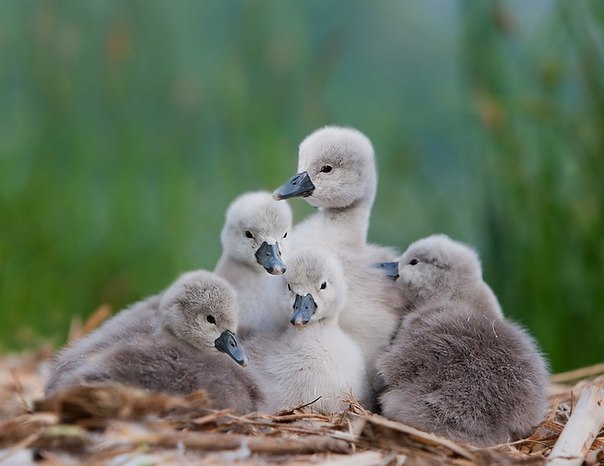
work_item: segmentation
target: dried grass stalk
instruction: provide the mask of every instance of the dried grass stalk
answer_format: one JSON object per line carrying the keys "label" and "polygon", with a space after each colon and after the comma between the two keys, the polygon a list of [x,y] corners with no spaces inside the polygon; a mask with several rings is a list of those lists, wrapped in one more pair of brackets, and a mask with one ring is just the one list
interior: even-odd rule
{"label": "dried grass stalk", "polygon": [[604,424],[604,389],[597,386],[592,386],[584,389],[567,423],[549,456],[548,466],[580,466],[594,441]]}
{"label": "dried grass stalk", "polygon": [[139,419],[148,415],[172,412],[179,412],[200,413],[206,411],[209,406],[209,402],[205,392],[199,391],[185,398],[172,396],[160,393],[155,393],[130,387],[118,385],[108,385],[104,386],[74,386],[58,392],[49,398],[40,400],[35,403],[34,409],[39,412],[56,412],[62,422],[68,423],[83,419]]}

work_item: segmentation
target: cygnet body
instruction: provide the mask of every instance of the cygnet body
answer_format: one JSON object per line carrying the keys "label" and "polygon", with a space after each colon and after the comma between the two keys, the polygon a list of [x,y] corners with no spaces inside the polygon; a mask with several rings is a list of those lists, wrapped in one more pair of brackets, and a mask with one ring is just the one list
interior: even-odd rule
{"label": "cygnet body", "polygon": [[530,335],[517,325],[504,319],[495,296],[482,278],[479,258],[472,249],[443,235],[436,235],[414,242],[400,258],[398,283],[407,303],[408,310],[396,338],[389,349],[378,358],[379,382],[383,391],[379,397],[384,416],[423,430],[480,446],[489,446],[527,436],[542,419],[547,407],[546,391],[548,380],[547,364]]}
{"label": "cygnet body", "polygon": [[93,355],[86,366],[82,367],[67,378],[63,378],[59,387],[81,384],[92,385],[116,382],[151,390],[175,394],[187,394],[202,389],[206,391],[215,409],[232,408],[241,413],[255,411],[263,400],[262,392],[247,372],[228,359],[227,354],[240,365],[247,365],[247,356],[239,344],[234,332],[236,328],[236,299],[234,290],[225,280],[209,272],[199,270],[184,274],[171,285],[162,296],[157,317],[157,327],[151,335],[139,334],[129,341],[122,341]]}
{"label": "cygnet body", "polygon": [[394,249],[366,243],[370,214],[376,193],[377,179],[373,146],[367,137],[355,129],[338,127],[324,127],[309,135],[299,146],[298,174],[272,194],[277,199],[286,199],[292,197],[301,197],[320,210],[293,228],[291,246],[292,252],[302,247],[321,248],[335,252],[343,263],[349,289],[348,300],[341,315],[340,323],[343,329],[360,344],[367,361],[370,373],[374,372],[373,366],[375,357],[387,344],[398,326],[402,309],[402,298],[396,287],[372,267],[374,263],[392,260],[399,255]]}
{"label": "cygnet body", "polygon": [[292,214],[288,204],[275,201],[269,192],[251,192],[240,196],[232,202],[227,211],[225,224],[221,234],[223,253],[215,268],[215,273],[229,281],[237,292],[239,315],[239,334],[244,338],[259,332],[280,333],[286,328],[288,321],[281,311],[286,297],[284,291],[285,285],[281,274],[287,269],[284,261],[287,238],[292,222]]}
{"label": "cygnet body", "polygon": [[96,353],[103,351],[117,343],[131,340],[139,335],[150,335],[155,331],[157,324],[157,316],[161,295],[155,295],[138,302],[117,314],[95,330],[79,338],[57,353],[51,365],[49,379],[45,387],[45,394],[48,395],[64,384],[64,380],[70,379],[73,373],[86,365]]}
{"label": "cygnet body", "polygon": [[339,412],[347,407],[345,400],[349,398],[350,393],[361,402],[366,402],[369,396],[369,389],[364,358],[358,344],[339,328],[338,316],[346,300],[346,286],[343,272],[337,258],[328,253],[314,250],[300,250],[291,256],[285,276],[290,295],[291,325],[281,337],[275,340],[261,338],[253,341],[250,350],[253,355],[251,367],[264,385],[270,403],[268,409],[273,411],[301,406],[313,402],[312,408],[323,413]]}

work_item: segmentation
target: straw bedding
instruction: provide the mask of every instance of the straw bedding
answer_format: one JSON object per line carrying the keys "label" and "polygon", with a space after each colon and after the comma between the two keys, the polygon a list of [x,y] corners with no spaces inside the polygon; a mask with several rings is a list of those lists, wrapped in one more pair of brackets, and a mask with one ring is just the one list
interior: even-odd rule
{"label": "straw bedding", "polygon": [[[551,409],[548,417],[529,438],[513,443],[485,449],[478,449],[425,433],[365,411],[353,398],[346,412],[330,417],[313,412],[311,405],[273,415],[252,414],[238,417],[227,411],[213,411],[204,392],[199,392],[186,397],[176,397],[119,386],[90,388],[76,387],[56,394],[49,399],[42,399],[42,387],[50,351],[40,351],[17,355],[0,356],[0,464],[27,464],[35,462],[50,464],[220,464],[256,464],[403,465],[471,465],[546,464],[547,457],[571,414],[579,392],[586,386],[604,387],[604,364],[553,376],[550,388]],[[604,430],[596,436],[584,464],[604,464]]]}

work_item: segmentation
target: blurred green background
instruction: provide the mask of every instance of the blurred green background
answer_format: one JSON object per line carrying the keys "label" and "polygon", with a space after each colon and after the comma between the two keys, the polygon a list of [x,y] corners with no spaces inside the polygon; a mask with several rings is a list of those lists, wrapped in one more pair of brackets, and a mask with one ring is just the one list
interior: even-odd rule
{"label": "blurred green background", "polygon": [[[220,253],[219,234],[228,202],[245,190],[274,189],[296,171],[297,146],[306,134],[327,123],[355,126],[372,138],[378,158],[380,180],[369,239],[403,249],[414,239],[439,231],[475,245],[482,255],[485,276],[501,300],[505,313],[532,330],[557,371],[604,361],[604,3],[600,1],[349,1],[109,1],[16,0],[0,2],[0,338],[3,350],[33,347],[43,342],[63,343],[73,316],[86,317],[104,302],[115,310],[165,287],[181,270],[213,267]],[[291,201],[298,220],[312,211],[302,200]]]}

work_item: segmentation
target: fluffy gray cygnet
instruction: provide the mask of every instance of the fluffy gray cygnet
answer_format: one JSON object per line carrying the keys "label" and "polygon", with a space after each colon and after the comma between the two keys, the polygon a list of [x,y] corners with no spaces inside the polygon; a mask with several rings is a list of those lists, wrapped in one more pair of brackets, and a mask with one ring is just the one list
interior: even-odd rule
{"label": "fluffy gray cygnet", "polygon": [[290,328],[278,339],[259,338],[250,342],[250,351],[253,356],[250,368],[263,385],[269,402],[266,409],[272,411],[295,407],[309,403],[320,397],[311,408],[324,413],[340,412],[348,406],[345,402],[350,393],[361,402],[366,403],[369,395],[369,383],[365,369],[365,360],[357,343],[340,329],[338,317],[346,301],[347,290],[343,271],[336,257],[328,253],[314,250],[301,250],[291,255],[285,276],[290,297]]}
{"label": "fluffy gray cygnet", "polygon": [[294,228],[291,237],[291,251],[303,248],[319,248],[334,252],[344,264],[344,270],[349,291],[340,319],[341,328],[360,344],[367,362],[369,374],[374,373],[374,359],[387,345],[399,324],[402,308],[402,298],[396,287],[372,267],[374,263],[392,260],[399,255],[394,249],[366,243],[370,215],[376,192],[377,180],[374,151],[370,140],[358,130],[334,126],[327,126],[316,131],[305,138],[299,148],[298,173],[272,194],[276,200],[302,196],[309,204],[320,209]]}
{"label": "fluffy gray cygnet", "polygon": [[413,243],[402,256],[399,263],[397,280],[408,307],[397,336],[388,350],[377,359],[378,380],[381,390],[380,401],[384,416],[423,430],[479,446],[487,446],[510,441],[527,436],[544,417],[548,404],[547,395],[548,367],[533,338],[521,327],[503,318],[495,296],[483,280],[478,256],[472,249],[443,235],[434,235]]}
{"label": "fluffy gray cygnet", "polygon": [[63,379],[60,388],[71,385],[92,385],[116,382],[151,390],[175,394],[186,394],[202,389],[207,391],[213,406],[218,409],[233,408],[240,413],[255,411],[263,400],[261,391],[248,373],[228,359],[227,354],[240,365],[247,365],[247,357],[233,332],[236,328],[236,303],[235,292],[225,280],[209,272],[199,270],[183,274],[162,296],[157,316],[157,327],[152,334],[138,334],[129,341],[122,340],[108,348],[90,356],[86,365]]}
{"label": "fluffy gray cygnet", "polygon": [[223,253],[216,266],[214,272],[231,283],[237,292],[239,333],[242,338],[259,332],[280,333],[288,326],[287,316],[281,312],[285,302],[285,283],[282,275],[286,269],[287,236],[292,224],[292,214],[288,203],[275,201],[269,192],[260,192],[244,193],[234,200],[227,210],[225,223],[221,235]]}

